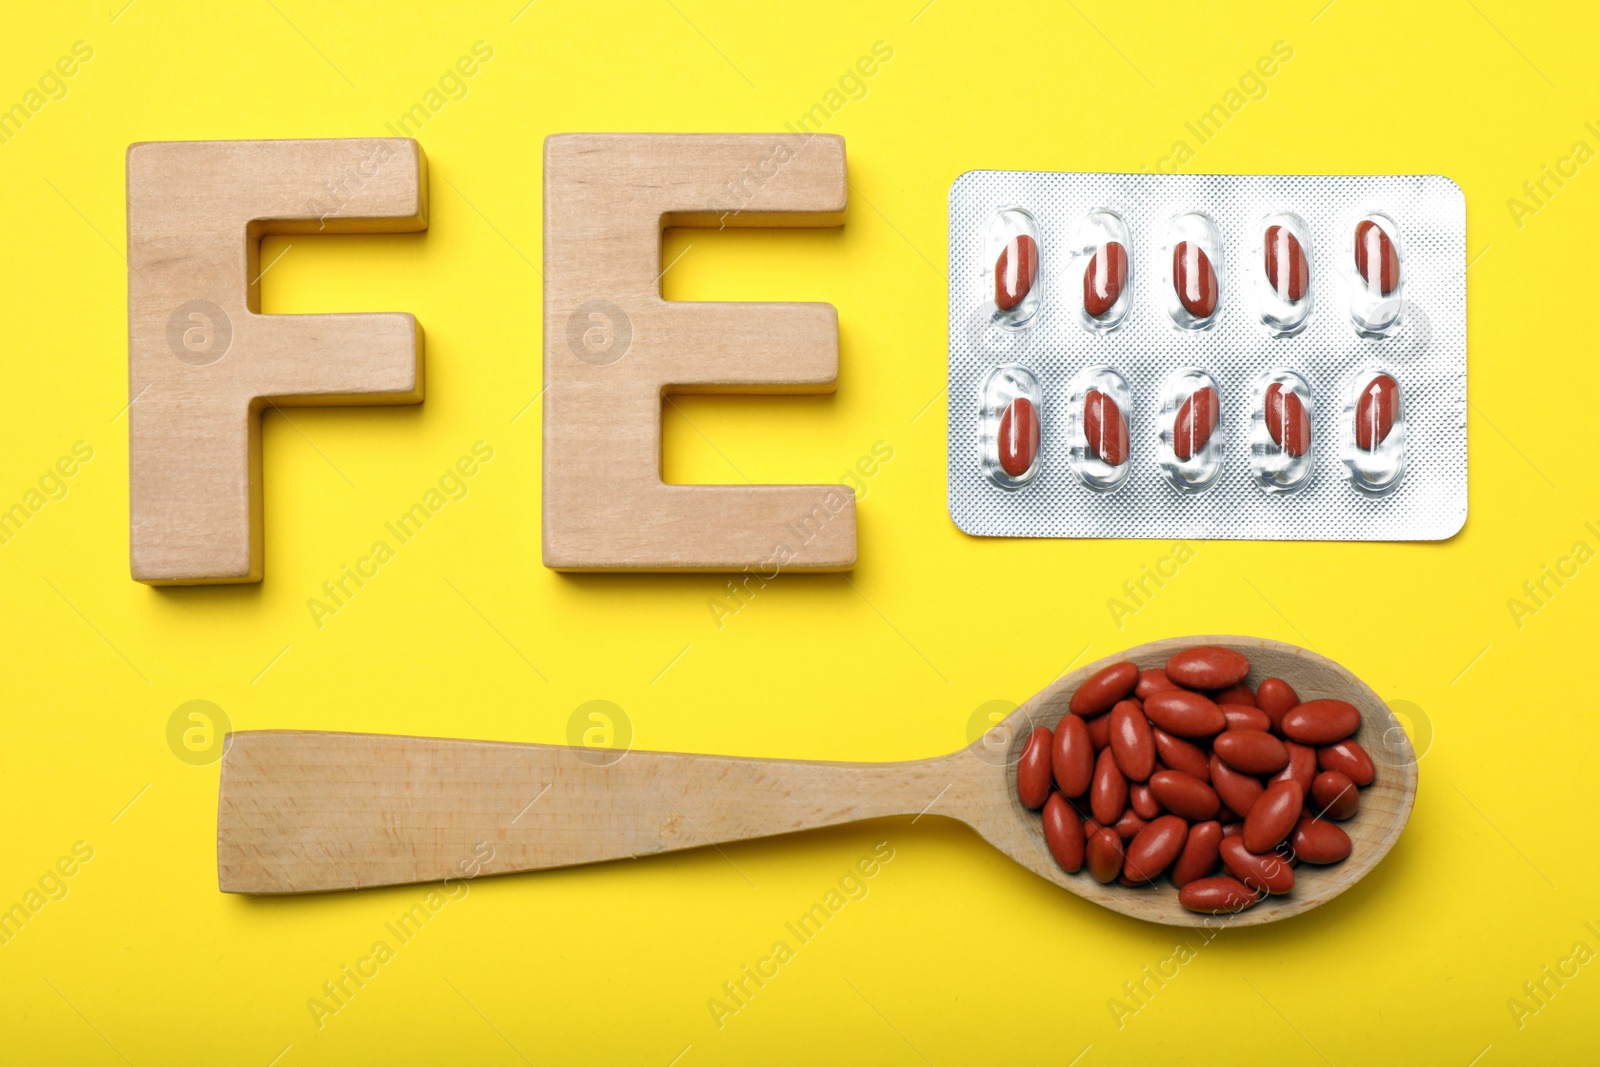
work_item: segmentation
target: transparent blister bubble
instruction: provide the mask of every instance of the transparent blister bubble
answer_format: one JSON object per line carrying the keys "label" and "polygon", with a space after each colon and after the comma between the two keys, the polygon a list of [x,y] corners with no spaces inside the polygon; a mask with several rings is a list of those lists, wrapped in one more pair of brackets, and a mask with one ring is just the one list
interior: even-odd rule
{"label": "transparent blister bubble", "polygon": [[981,390],[978,439],[980,462],[985,474],[995,485],[1008,490],[1019,489],[1035,478],[1042,467],[1043,439],[1043,416],[1042,391],[1038,378],[1026,367],[1013,364],[994,368],[985,379]]}
{"label": "transparent blister bubble", "polygon": [[1385,213],[1373,211],[1355,218],[1346,232],[1346,245],[1342,261],[1350,296],[1350,314],[1357,331],[1364,336],[1382,338],[1394,332],[1402,318],[1406,277],[1405,253],[1398,225]]}
{"label": "transparent blister bubble", "polygon": [[1312,480],[1314,448],[1311,387],[1302,376],[1292,370],[1274,369],[1261,373],[1254,387],[1250,436],[1251,472],[1258,486],[1267,493],[1292,492],[1303,488]]}
{"label": "transparent blister bubble", "polygon": [[1165,296],[1167,313],[1175,325],[1184,330],[1206,330],[1216,321],[1222,304],[1223,284],[1223,244],[1217,227],[1210,215],[1191,210],[1172,217],[1167,224],[1160,253],[1163,275],[1161,288]]}
{"label": "transparent blister bubble", "polygon": [[1376,365],[1367,365],[1357,370],[1346,388],[1346,401],[1341,414],[1341,457],[1347,477],[1353,487],[1364,494],[1381,495],[1397,487],[1404,471],[1406,452],[1406,418],[1401,387],[1396,376]]}
{"label": "transparent blister bubble", "polygon": [[1222,419],[1221,391],[1215,379],[1205,370],[1184,366],[1170,375],[1162,387],[1158,421],[1160,437],[1158,460],[1163,475],[1174,488],[1183,493],[1198,493],[1215,484],[1224,467],[1226,435]]}
{"label": "transparent blister bubble", "polygon": [[1080,320],[1086,328],[1098,333],[1109,332],[1121,325],[1133,303],[1131,296],[1132,245],[1126,223],[1120,214],[1108,208],[1097,208],[1087,213],[1074,227],[1070,259],[1063,279],[1066,290],[1077,294]]}
{"label": "transparent blister bubble", "polygon": [[1304,330],[1312,311],[1315,294],[1311,272],[1313,253],[1309,226],[1298,214],[1279,211],[1265,216],[1258,225],[1249,261],[1256,266],[1253,272],[1255,301],[1262,323],[1276,336],[1292,336]]}
{"label": "transparent blister bubble", "polygon": [[983,238],[986,290],[986,298],[992,321],[1005,328],[1020,329],[1031,323],[1042,305],[1043,245],[1038,224],[1033,214],[1021,207],[1010,206],[997,209],[986,224]]}
{"label": "transparent blister bubble", "polygon": [[1066,416],[1068,432],[1068,464],[1073,473],[1089,488],[1098,492],[1109,492],[1123,484],[1131,467],[1131,390],[1123,374],[1110,366],[1094,366],[1080,371],[1070,383]]}

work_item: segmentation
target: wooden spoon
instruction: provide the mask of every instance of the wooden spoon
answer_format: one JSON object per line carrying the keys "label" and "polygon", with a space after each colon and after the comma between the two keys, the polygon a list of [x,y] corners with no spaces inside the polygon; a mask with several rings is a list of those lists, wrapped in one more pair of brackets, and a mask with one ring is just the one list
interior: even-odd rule
{"label": "wooden spoon", "polygon": [[[1373,868],[1392,847],[1410,817],[1417,781],[1416,758],[1405,732],[1381,698],[1351,673],[1314,652],[1266,639],[1208,636],[1160,641],[1134,648],[1062,676],[966,748],[947,755],[897,763],[846,763],[574,748],[565,746],[302,731],[247,731],[230,734],[222,761],[218,824],[219,883],[223,892],[295,893],[464,878],[628,858],[894,815],[941,815],[967,823],[994,846],[1035,873],[1097,904],[1132,917],[1172,925],[1257,925],[1302,913],[1340,894]],[[1349,859],[1328,867],[1300,864],[1294,890],[1231,917],[1200,916],[1182,909],[1170,881],[1139,889],[1097,883],[1085,871],[1071,876],[1058,867],[1044,844],[1041,817],[1018,802],[1014,765],[1033,726],[1056,727],[1076,686],[1110,663],[1131,659],[1142,668],[1162,666],[1173,652],[1199,643],[1237,648],[1251,659],[1250,683],[1275,675],[1293,684],[1303,700],[1337,696],[1363,711],[1358,740],[1378,764],[1378,779],[1362,792],[1358,816],[1342,824],[1355,846]]]}

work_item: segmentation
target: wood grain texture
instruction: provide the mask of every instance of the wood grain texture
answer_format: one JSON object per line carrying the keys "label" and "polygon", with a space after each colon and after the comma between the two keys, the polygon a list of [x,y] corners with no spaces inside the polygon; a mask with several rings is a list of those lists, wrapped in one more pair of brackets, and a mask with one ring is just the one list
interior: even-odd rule
{"label": "wood grain texture", "polygon": [[[218,825],[219,883],[224,892],[290,893],[460,878],[484,844],[494,852],[483,873],[499,874],[642,856],[893,815],[943,816],[966,822],[998,849],[1035,873],[1103,907],[1137,918],[1177,926],[1244,926],[1276,921],[1314,908],[1349,888],[1386,856],[1409,819],[1417,782],[1415,757],[1398,721],[1372,690],[1338,665],[1302,648],[1262,639],[1208,636],[1155,642],[1080,668],[1058,679],[966,749],[929,759],[891,763],[841,763],[644,752],[610,753],[559,746],[296,731],[256,731],[231,734],[223,756]],[[1143,889],[1099,885],[1085,872],[1070,876],[1057,866],[1045,846],[1039,814],[1023,808],[1016,796],[1014,762],[1034,725],[1056,726],[1076,685],[1103,666],[1128,658],[1144,667],[1163,665],[1172,652],[1198,643],[1235,646],[1252,658],[1251,685],[1274,674],[1291,682],[1304,700],[1337,696],[1362,709],[1363,723],[1357,738],[1379,762],[1378,779],[1362,793],[1359,815],[1342,825],[1354,842],[1353,854],[1340,865],[1298,867],[1295,890],[1234,916],[1204,917],[1182,910],[1170,882]]]}
{"label": "wood grain texture", "polygon": [[714,134],[562,134],[545,141],[543,561],[560,570],[843,570],[853,566],[856,555],[854,494],[842,486],[764,485],[738,486],[668,485],[662,481],[662,397],[674,393],[831,393],[838,373],[837,313],[831,305],[812,303],[713,303],[666,301],[661,297],[661,234],[666,226],[833,226],[842,224],[847,192],[843,138],[830,135]]}
{"label": "wood grain texture", "polygon": [[418,404],[423,395],[422,332],[411,314],[260,315],[260,241],[263,234],[412,232],[426,229],[426,163],[419,144],[407,138],[270,141],[158,142],[134,144],[128,150],[129,376],[131,567],[135,580],[155,584],[259,582],[263,572],[260,412],[266,405]]}

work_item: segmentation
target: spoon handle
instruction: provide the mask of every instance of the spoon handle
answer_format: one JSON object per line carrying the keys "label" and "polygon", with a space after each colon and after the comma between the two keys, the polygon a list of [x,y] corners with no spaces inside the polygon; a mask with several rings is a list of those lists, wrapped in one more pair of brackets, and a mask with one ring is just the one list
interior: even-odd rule
{"label": "spoon handle", "polygon": [[480,874],[545,869],[743,840],[878,817],[922,813],[950,786],[965,783],[966,763],[948,756],[896,763],[843,763],[579,748],[566,746],[304,731],[243,731],[230,735],[222,761],[218,819],[218,881],[223,892],[293,893],[475,877]]}

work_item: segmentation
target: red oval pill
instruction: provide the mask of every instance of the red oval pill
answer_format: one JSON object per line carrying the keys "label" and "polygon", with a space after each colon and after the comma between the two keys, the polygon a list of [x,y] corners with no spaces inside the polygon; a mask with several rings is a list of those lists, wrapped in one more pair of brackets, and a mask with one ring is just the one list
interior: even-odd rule
{"label": "red oval pill", "polygon": [[1084,431],[1090,451],[1111,466],[1120,466],[1127,458],[1129,443],[1128,427],[1121,410],[1111,397],[1097,390],[1090,390],[1084,399]]}
{"label": "red oval pill", "polygon": [[1177,244],[1173,252],[1172,276],[1175,292],[1184,310],[1197,319],[1207,318],[1215,312],[1218,302],[1218,280],[1214,267],[1204,250],[1197,244],[1185,241]]}
{"label": "red oval pill", "polygon": [[1281,729],[1286,737],[1302,744],[1317,746],[1333,744],[1354,734],[1360,728],[1361,718],[1359,711],[1346,701],[1330,698],[1324,698],[1303,703],[1286,713],[1281,722]]}
{"label": "red oval pill", "polygon": [[1189,460],[1205,448],[1219,422],[1220,400],[1217,390],[1209,386],[1205,386],[1190,394],[1179,408],[1174,419],[1173,432],[1173,452],[1179,460]]}
{"label": "red oval pill", "polygon": [[1209,760],[1210,782],[1223,804],[1235,812],[1248,812],[1263,793],[1265,788],[1257,778],[1234,770],[1228,766],[1213,752]]}
{"label": "red oval pill", "polygon": [[1108,747],[1099,753],[1089,793],[1091,812],[1096,821],[1105,826],[1112,826],[1121,817],[1127,802],[1127,782],[1116,763],[1112,750]]}
{"label": "red oval pill", "polygon": [[1297,783],[1290,781],[1275,782],[1267,788],[1246,813],[1242,838],[1245,847],[1252,852],[1261,853],[1273,848],[1290,835],[1301,815],[1304,797]]}
{"label": "red oval pill", "polygon": [[1291,389],[1285,389],[1278,383],[1271,383],[1265,393],[1265,420],[1271,438],[1291,457],[1303,456],[1310,446],[1311,434],[1309,416],[1299,395]]}
{"label": "red oval pill", "polygon": [[1170,812],[1189,820],[1202,821],[1214,819],[1220,810],[1220,801],[1212,786],[1198,778],[1180,771],[1170,770],[1159,770],[1150,777],[1149,787],[1156,799]]}
{"label": "red oval pill", "polygon": [[1075,873],[1083,867],[1085,846],[1081,817],[1059,792],[1050,796],[1043,808],[1043,828],[1046,844],[1056,862],[1068,873]]}
{"label": "red oval pill", "polygon": [[1025,744],[1022,755],[1017,766],[1017,781],[1019,798],[1026,808],[1039,809],[1048,798],[1052,779],[1051,755],[1052,733],[1047,727],[1034,728]]}
{"label": "red oval pill", "polygon": [[1358,786],[1369,786],[1375,778],[1375,767],[1370,757],[1358,743],[1351,738],[1316,750],[1316,765],[1325,771],[1335,771],[1345,774]]}
{"label": "red oval pill", "polygon": [[1188,823],[1178,815],[1166,815],[1151,821],[1127,845],[1124,862],[1124,873],[1133,881],[1151,881],[1160,875],[1177,859],[1183,848],[1187,837]]}
{"label": "red oval pill", "polygon": [[1273,727],[1272,721],[1267,714],[1252,706],[1224,703],[1219,703],[1219,707],[1223,710],[1229,730],[1240,729],[1270,731]]}
{"label": "red oval pill", "polygon": [[1126,286],[1129,260],[1126,248],[1120,242],[1110,241],[1100,246],[1090,259],[1083,276],[1083,299],[1086,313],[1095,318],[1103,317],[1112,309]]}
{"label": "red oval pill", "polygon": [[1368,289],[1386,297],[1398,287],[1400,269],[1397,251],[1390,237],[1378,224],[1371,220],[1362,220],[1355,228],[1355,261],[1357,270],[1368,285]]}
{"label": "red oval pill", "polygon": [[1373,378],[1363,389],[1357,400],[1355,415],[1355,440],[1358,448],[1371,452],[1387,438],[1399,413],[1400,405],[1399,385],[1394,378],[1386,374],[1380,374]]}
{"label": "red oval pill", "polygon": [[1198,646],[1182,650],[1170,657],[1165,666],[1167,677],[1180,685],[1193,689],[1220,690],[1239,684],[1249,673],[1250,665],[1247,657],[1235,650],[1218,646]]}
{"label": "red oval pill", "polygon": [[1241,838],[1235,837],[1222,841],[1219,849],[1220,857],[1227,871],[1250,888],[1275,895],[1285,894],[1292,890],[1295,880],[1294,871],[1284,859],[1274,852],[1252,853],[1245,846]]}
{"label": "red oval pill", "polygon": [[1214,820],[1207,820],[1191,826],[1184,848],[1172,867],[1171,876],[1175,885],[1180,889],[1191,882],[1209,876],[1215,869],[1219,859],[1219,848],[1223,837],[1221,824]]}
{"label": "red oval pill", "polygon": [[1152,723],[1171,734],[1186,738],[1205,737],[1222,732],[1226,725],[1226,718],[1216,704],[1201,694],[1184,690],[1156,692],[1144,704],[1145,713]]}
{"label": "red oval pill", "polygon": [[1052,769],[1055,785],[1069,798],[1081,797],[1088,791],[1092,777],[1094,762],[1094,751],[1086,724],[1079,718],[1070,714],[1062,717],[1055,730],[1052,748]]}
{"label": "red oval pill", "polygon": [[1011,311],[1022,303],[1036,282],[1039,268],[1038,246],[1034,238],[1026,234],[1020,234],[1011,238],[1000,252],[995,265],[995,305],[1002,311]]}
{"label": "red oval pill", "polygon": [[1141,782],[1136,784],[1131,784],[1129,791],[1129,804],[1132,810],[1140,817],[1148,821],[1155,818],[1161,814],[1162,810],[1161,804],[1156,798],[1148,783]]}
{"label": "red oval pill", "polygon": [[1167,767],[1193,776],[1209,783],[1209,768],[1207,755],[1197,746],[1159,729],[1152,729],[1153,735],[1160,761]]}
{"label": "red oval pill", "polygon": [[1340,827],[1328,821],[1307,817],[1298,821],[1292,833],[1290,843],[1295,856],[1304,862],[1325,865],[1339,862],[1349,856],[1352,846],[1350,838]]}
{"label": "red oval pill", "polygon": [[1312,783],[1311,794],[1313,809],[1319,817],[1340,821],[1353,817],[1359,809],[1359,792],[1357,786],[1348,776],[1336,771],[1324,771],[1316,776]]}
{"label": "red oval pill", "polygon": [[1012,478],[1021,478],[1031,469],[1037,456],[1040,437],[1040,425],[1037,411],[1033,403],[1027,397],[1016,397],[1008,404],[1000,419],[997,444],[999,467]]}
{"label": "red oval pill", "polygon": [[1081,683],[1070,699],[1069,708],[1072,713],[1088,718],[1111,709],[1117,702],[1125,698],[1132,692],[1140,677],[1140,670],[1135,663],[1124,661],[1109,666],[1099,671]]}
{"label": "red oval pill", "polygon": [[1140,672],[1134,695],[1142,701],[1153,693],[1165,690],[1171,690],[1180,688],[1168,678],[1164,670],[1160,668],[1152,668]]}
{"label": "red oval pill", "polygon": [[1213,741],[1213,749],[1219,758],[1232,769],[1246,774],[1257,775],[1273,774],[1287,766],[1290,758],[1283,742],[1263,730],[1229,729],[1218,735]]}
{"label": "red oval pill", "polygon": [[1289,755],[1289,764],[1272,777],[1271,781],[1288,780],[1294,781],[1300,788],[1303,796],[1308,793],[1317,770],[1318,762],[1317,750],[1309,746],[1302,745],[1292,741],[1287,741],[1284,746]]}
{"label": "red oval pill", "polygon": [[1255,693],[1247,684],[1242,683],[1212,694],[1211,698],[1220,706],[1229,704],[1253,708],[1257,707],[1258,701]]}
{"label": "red oval pill", "polygon": [[1098,755],[1102,751],[1107,749],[1109,745],[1109,734],[1110,716],[1102,715],[1086,720],[1086,725],[1094,752]]}
{"label": "red oval pill", "polygon": [[1154,769],[1156,752],[1149,722],[1139,706],[1133,701],[1124,700],[1118,703],[1111,711],[1110,746],[1119,768],[1129,780],[1142,782],[1149,778]]}
{"label": "red oval pill", "polygon": [[1271,225],[1265,231],[1264,265],[1268,282],[1280,298],[1291,303],[1299,302],[1305,294],[1309,283],[1309,265],[1304,249],[1297,237],[1287,228],[1280,225]]}
{"label": "red oval pill", "polygon": [[1180,889],[1179,902],[1185,908],[1194,912],[1213,915],[1237,913],[1254,905],[1260,900],[1261,896],[1236,879],[1228,876],[1214,876],[1191,881]]}
{"label": "red oval pill", "polygon": [[1126,842],[1133,838],[1148,825],[1148,821],[1129,807],[1110,828],[1115,831],[1122,840]]}
{"label": "red oval pill", "polygon": [[1122,869],[1124,853],[1122,840],[1113,830],[1102,829],[1087,841],[1085,852],[1086,864],[1092,877],[1103,885],[1116,880]]}
{"label": "red oval pill", "polygon": [[1300,700],[1295,690],[1284,680],[1274,677],[1263,680],[1258,687],[1256,703],[1259,708],[1268,714],[1276,728],[1284,713],[1299,704]]}

